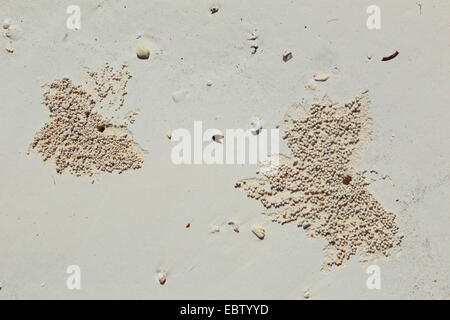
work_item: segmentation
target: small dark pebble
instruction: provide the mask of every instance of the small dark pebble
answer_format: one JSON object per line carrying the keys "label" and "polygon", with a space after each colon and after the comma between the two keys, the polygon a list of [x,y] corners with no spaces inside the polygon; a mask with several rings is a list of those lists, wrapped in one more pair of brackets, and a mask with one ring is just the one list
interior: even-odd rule
{"label": "small dark pebble", "polygon": [[399,53],[397,50],[396,52],[389,56],[385,57],[382,58],[382,61],[387,61],[391,60],[396,57]]}
{"label": "small dark pebble", "polygon": [[290,60],[290,58],[291,60],[293,56],[291,52],[290,52],[285,55],[283,55],[283,61],[286,62]]}

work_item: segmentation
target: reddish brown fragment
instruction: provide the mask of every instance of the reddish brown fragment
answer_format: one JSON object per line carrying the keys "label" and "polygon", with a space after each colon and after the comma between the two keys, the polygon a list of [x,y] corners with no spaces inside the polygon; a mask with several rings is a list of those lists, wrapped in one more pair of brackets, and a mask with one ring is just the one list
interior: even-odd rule
{"label": "reddish brown fragment", "polygon": [[396,57],[399,53],[397,50],[396,52],[389,56],[385,57],[382,58],[382,61],[388,61]]}

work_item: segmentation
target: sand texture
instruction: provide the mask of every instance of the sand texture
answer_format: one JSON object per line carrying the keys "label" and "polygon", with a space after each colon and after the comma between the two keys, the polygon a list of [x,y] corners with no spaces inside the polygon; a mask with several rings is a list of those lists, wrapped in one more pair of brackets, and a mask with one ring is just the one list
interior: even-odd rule
{"label": "sand texture", "polygon": [[[450,95],[449,0],[307,1],[118,0],[36,1],[0,0],[0,299],[450,299],[450,213]],[[231,139],[226,130],[249,130],[250,137],[261,138],[266,130],[279,130],[279,148],[266,162],[251,164],[247,153],[243,164],[193,164],[195,153],[227,146]],[[179,128],[191,135],[191,164],[175,164],[172,151],[180,145]],[[380,29],[367,28],[371,4],[380,7]],[[195,123],[203,124],[199,134],[195,134]]]}

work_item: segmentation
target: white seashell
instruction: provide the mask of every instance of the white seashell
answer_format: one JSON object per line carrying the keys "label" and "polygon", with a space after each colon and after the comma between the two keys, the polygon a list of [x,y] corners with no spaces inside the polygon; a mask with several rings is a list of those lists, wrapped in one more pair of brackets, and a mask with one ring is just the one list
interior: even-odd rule
{"label": "white seashell", "polygon": [[164,285],[167,279],[167,277],[166,273],[162,272],[158,272],[160,273],[157,273],[157,278],[158,282],[162,285]]}
{"label": "white seashell", "polygon": [[11,42],[7,42],[9,43],[5,46],[7,47],[5,48],[7,52],[12,53],[14,52],[14,49]]}
{"label": "white seashell", "polygon": [[20,27],[15,25],[11,25],[13,26],[10,26],[6,29],[5,30],[4,35],[11,40],[16,41],[20,39],[22,34],[22,31]]}
{"label": "white seashell", "polygon": [[239,226],[234,220],[230,220],[227,224],[232,226],[234,231],[237,233],[239,233]]}
{"label": "white seashell", "polygon": [[307,299],[309,299],[310,298],[310,294],[309,290],[305,290],[304,294],[304,298]]}
{"label": "white seashell", "polygon": [[2,23],[3,29],[8,29],[10,26],[10,22],[8,18],[5,18],[3,21],[3,25]]}
{"label": "white seashell", "polygon": [[146,47],[142,45],[136,49],[136,54],[139,59],[148,59],[150,54],[150,50]]}
{"label": "white seashell", "polygon": [[263,240],[265,236],[265,229],[261,226],[255,225],[254,227],[253,225],[252,232],[261,240]]}
{"label": "white seashell", "polygon": [[254,134],[259,134],[260,130],[262,129],[262,125],[261,120],[257,119],[251,121],[252,128],[249,130]]}
{"label": "white seashell", "polygon": [[317,74],[319,75],[314,75],[314,80],[317,81],[326,81],[330,78],[330,74]]}

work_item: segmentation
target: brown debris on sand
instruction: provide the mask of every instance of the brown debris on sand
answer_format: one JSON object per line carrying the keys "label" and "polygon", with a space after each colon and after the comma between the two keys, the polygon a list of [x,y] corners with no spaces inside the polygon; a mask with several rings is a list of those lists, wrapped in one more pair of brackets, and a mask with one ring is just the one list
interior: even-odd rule
{"label": "brown debris on sand", "polygon": [[280,155],[276,164],[268,163],[260,165],[260,178],[246,179],[237,182],[236,187],[244,190],[250,197],[260,201],[268,209],[277,210],[268,214],[274,222],[283,223],[295,222],[304,229],[308,237],[323,237],[328,243],[324,250],[324,258],[323,271],[328,271],[333,267],[343,265],[352,256],[358,254],[365,259],[391,255],[391,250],[400,246],[402,239],[395,221],[395,214],[384,209],[367,188],[369,184],[364,177],[365,171],[357,172],[355,168],[355,162],[368,137],[369,120],[367,114],[369,104],[368,93],[363,94],[343,106],[334,105],[326,96],[321,102],[313,104],[308,111],[298,105],[294,116],[288,116],[285,120],[285,139],[293,154],[292,158]]}

